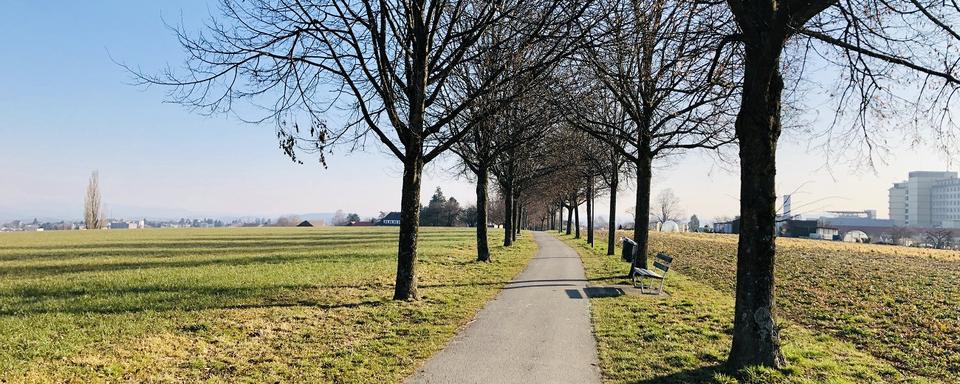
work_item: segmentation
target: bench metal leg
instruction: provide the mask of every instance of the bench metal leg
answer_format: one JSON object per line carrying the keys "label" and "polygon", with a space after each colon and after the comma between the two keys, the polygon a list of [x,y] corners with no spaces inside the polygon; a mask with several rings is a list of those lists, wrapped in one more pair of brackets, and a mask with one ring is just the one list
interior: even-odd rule
{"label": "bench metal leg", "polygon": [[634,288],[638,288],[640,289],[642,294],[644,292],[643,277],[643,276],[639,274],[635,274],[632,278],[633,286]]}

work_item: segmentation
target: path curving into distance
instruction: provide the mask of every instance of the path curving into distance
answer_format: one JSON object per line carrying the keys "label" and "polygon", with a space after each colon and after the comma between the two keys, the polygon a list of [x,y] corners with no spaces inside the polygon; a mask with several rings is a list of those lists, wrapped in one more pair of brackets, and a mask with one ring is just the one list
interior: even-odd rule
{"label": "path curving into distance", "polygon": [[584,290],[587,284],[580,258],[573,249],[559,240],[545,233],[534,232],[533,236],[540,249],[523,272],[503,288],[501,292],[481,310],[470,324],[452,339],[446,347],[429,359],[425,365],[405,382],[414,383],[600,383],[596,343],[591,330],[589,300]]}

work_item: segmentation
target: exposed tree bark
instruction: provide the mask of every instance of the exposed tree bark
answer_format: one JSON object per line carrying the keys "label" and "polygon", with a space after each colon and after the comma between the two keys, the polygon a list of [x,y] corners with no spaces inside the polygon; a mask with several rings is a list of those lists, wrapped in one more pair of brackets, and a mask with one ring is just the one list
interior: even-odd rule
{"label": "exposed tree bark", "polygon": [[581,237],[580,228],[579,203],[577,195],[575,193],[573,203],[575,205],[574,209],[575,221],[575,238],[578,239]]}
{"label": "exposed tree bark", "polygon": [[517,213],[518,223],[515,229],[515,233],[518,235],[521,234],[521,230],[526,228],[527,223],[525,213],[525,208],[524,204],[523,204],[518,201],[517,206]]}
{"label": "exposed tree bark", "polygon": [[504,246],[507,247],[511,246],[513,242],[513,224],[514,198],[512,189],[512,185],[508,183],[504,189],[504,207],[505,211],[504,218]]}
{"label": "exposed tree bark", "polygon": [[617,199],[617,195],[619,180],[619,165],[614,162],[615,170],[611,175],[610,188],[609,221],[608,224],[607,255],[615,255],[616,235]]}
{"label": "exposed tree bark", "polygon": [[514,221],[513,226],[513,230],[511,234],[513,243],[516,241],[517,235],[520,231],[521,223],[521,207],[519,194],[516,194],[513,199],[514,200],[513,219]]}
{"label": "exposed tree bark", "polygon": [[573,221],[572,223],[573,217],[573,205],[571,205],[567,207],[568,211],[567,216],[567,220],[566,235],[571,235],[572,233],[573,227],[572,229]]}
{"label": "exposed tree bark", "polygon": [[742,105],[736,121],[736,129],[740,144],[741,184],[741,227],[738,244],[736,297],[733,342],[727,364],[734,370],[756,365],[780,367],[786,363],[780,349],[778,329],[774,319],[774,282],[776,195],[775,186],[777,142],[781,131],[781,97],[783,82],[780,72],[780,58],[785,38],[765,34],[765,38],[745,43],[745,73]]}
{"label": "exposed tree bark", "polygon": [[563,231],[563,206],[562,204],[558,204],[557,208],[557,212],[555,212],[556,217],[557,215],[556,222],[556,229],[558,233],[562,233]]}
{"label": "exposed tree bark", "polygon": [[586,210],[587,216],[587,243],[593,246],[594,244],[593,215],[593,178],[591,177],[589,181],[587,192]]}
{"label": "exposed tree bark", "polygon": [[477,244],[477,260],[483,262],[490,262],[490,256],[488,244],[487,213],[489,172],[485,167],[481,167],[477,173],[477,181],[476,190],[477,200],[476,204],[477,214],[477,226],[476,230]]}
{"label": "exposed tree bark", "polygon": [[551,231],[555,229],[555,225],[556,213],[555,211],[552,207],[549,213],[548,224],[549,222],[549,230],[551,230]]}
{"label": "exposed tree bark", "polygon": [[[637,171],[637,183],[634,234],[634,240],[637,244],[637,249],[634,261],[632,266],[645,269],[648,268],[647,256],[648,246],[648,235],[650,203],[650,196],[652,173],[652,157],[647,154],[640,154],[636,165]],[[632,268],[630,274],[634,274]]]}
{"label": "exposed tree bark", "polygon": [[407,148],[407,156],[404,160],[404,170],[401,195],[401,220],[399,233],[397,274],[393,300],[415,300],[419,299],[417,287],[416,265],[420,207],[420,191],[422,171],[424,163],[420,148],[410,144]]}

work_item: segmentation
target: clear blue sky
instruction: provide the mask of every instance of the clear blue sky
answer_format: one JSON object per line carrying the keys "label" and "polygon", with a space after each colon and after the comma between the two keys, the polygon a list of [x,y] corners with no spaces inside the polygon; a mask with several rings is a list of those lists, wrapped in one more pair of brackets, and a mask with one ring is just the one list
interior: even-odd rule
{"label": "clear blue sky", "polygon": [[[370,215],[399,208],[400,169],[391,157],[374,148],[365,153],[336,153],[327,170],[308,160],[306,165],[294,165],[277,149],[273,125],[251,126],[228,116],[203,117],[176,105],[163,103],[164,93],[159,89],[144,89],[129,85],[130,77],[109,58],[154,71],[180,62],[184,54],[160,17],[176,24],[182,15],[187,28],[197,29],[214,6],[201,1],[165,1],[23,2],[6,3],[0,17],[0,43],[4,48],[4,60],[0,61],[0,219],[39,217],[80,218],[85,184],[92,170],[100,170],[105,204],[112,217],[203,215],[277,215],[287,213],[330,212],[339,209]],[[843,164],[827,170],[820,155],[807,150],[805,139],[786,135],[781,148],[778,188],[787,193],[803,185],[793,205],[825,198],[817,209],[878,209],[883,216],[886,211],[886,189],[913,169],[938,170],[951,168],[947,158],[932,151],[904,152],[874,173],[858,172]],[[710,157],[694,154],[660,168],[654,178],[654,190],[674,188],[687,212],[706,218],[737,213],[738,176],[735,170],[721,170]],[[473,187],[449,175],[443,163],[430,167],[423,183],[425,200],[437,185],[463,202],[473,203]],[[631,191],[621,192],[623,212],[633,207]]]}

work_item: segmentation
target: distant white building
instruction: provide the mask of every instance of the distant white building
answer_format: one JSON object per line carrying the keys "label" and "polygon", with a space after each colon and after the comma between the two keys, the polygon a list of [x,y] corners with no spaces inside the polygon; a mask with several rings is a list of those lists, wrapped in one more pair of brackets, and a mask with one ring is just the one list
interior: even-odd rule
{"label": "distant white building", "polygon": [[941,227],[950,228],[960,228],[960,178],[955,177],[950,179],[940,180],[931,188],[931,193],[932,197],[931,202],[932,217],[934,224],[939,223]]}
{"label": "distant white building", "polygon": [[894,221],[887,219],[877,219],[876,210],[863,210],[861,211],[829,211],[830,216],[821,216],[818,220],[830,226],[842,227],[861,228],[890,227],[895,226]]}
{"label": "distant white building", "polygon": [[889,190],[889,202],[890,218],[896,226],[928,228],[935,227],[947,227],[960,228],[960,185],[960,181],[956,172],[945,172],[915,171],[908,174],[908,180],[894,184]]}

